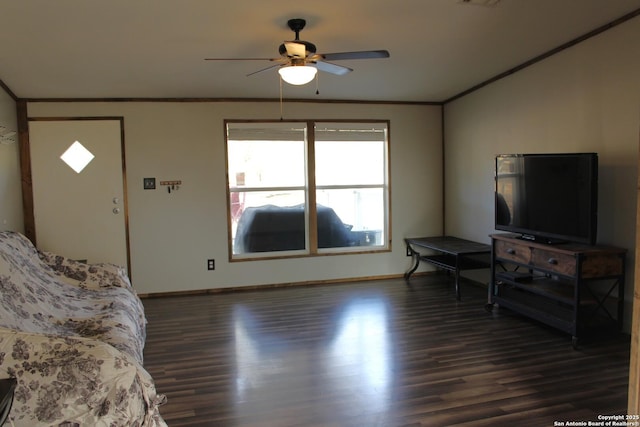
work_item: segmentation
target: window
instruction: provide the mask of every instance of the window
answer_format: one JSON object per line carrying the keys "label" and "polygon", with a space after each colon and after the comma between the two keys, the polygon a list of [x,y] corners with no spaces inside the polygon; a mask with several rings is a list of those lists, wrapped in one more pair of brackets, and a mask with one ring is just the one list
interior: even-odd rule
{"label": "window", "polygon": [[226,121],[229,232],[231,259],[283,256],[297,256],[386,250],[389,242],[388,122],[248,122]]}

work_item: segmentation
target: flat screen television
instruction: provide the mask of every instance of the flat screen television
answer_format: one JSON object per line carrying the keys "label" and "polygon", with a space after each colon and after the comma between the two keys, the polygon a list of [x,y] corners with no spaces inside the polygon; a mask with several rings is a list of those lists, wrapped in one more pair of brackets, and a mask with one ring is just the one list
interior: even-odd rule
{"label": "flat screen television", "polygon": [[597,153],[564,153],[560,154],[504,154],[496,156],[495,173],[495,229],[519,234],[524,238],[549,243],[563,242],[565,241],[590,244],[596,244],[597,228],[598,158]]}

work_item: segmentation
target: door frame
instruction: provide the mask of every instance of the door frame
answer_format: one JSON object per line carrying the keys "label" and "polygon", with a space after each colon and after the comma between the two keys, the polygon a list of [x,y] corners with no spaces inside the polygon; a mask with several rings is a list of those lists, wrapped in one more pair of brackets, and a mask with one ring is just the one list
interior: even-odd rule
{"label": "door frame", "polygon": [[[638,176],[638,184],[636,214],[636,237],[634,267],[634,275],[632,309],[632,322],[629,373],[628,404],[627,414],[632,415],[638,415],[640,412],[640,323],[640,254],[639,250],[640,246],[640,176]],[[638,167],[640,167],[640,148],[638,152]],[[639,146],[640,147],[640,129],[639,131]]]}
{"label": "door frame", "polygon": [[25,234],[36,246],[37,242],[37,231],[35,226],[34,203],[31,160],[31,153],[29,139],[29,122],[46,121],[55,121],[59,122],[68,121],[97,121],[101,120],[118,121],[120,127],[121,161],[123,201],[122,205],[124,218],[127,271],[130,278],[132,277],[131,267],[129,221],[128,208],[128,198],[126,172],[125,137],[123,116],[94,116],[68,117],[64,116],[30,117],[26,117],[26,108],[24,108],[24,115],[20,115],[20,106],[18,106],[19,126],[21,175]]}

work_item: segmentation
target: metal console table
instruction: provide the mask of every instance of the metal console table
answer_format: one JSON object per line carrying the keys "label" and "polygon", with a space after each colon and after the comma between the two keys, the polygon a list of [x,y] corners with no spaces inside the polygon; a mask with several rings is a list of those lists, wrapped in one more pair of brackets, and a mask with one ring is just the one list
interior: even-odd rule
{"label": "metal console table", "polygon": [[[484,260],[474,256],[480,255],[487,256],[491,253],[491,246],[486,244],[471,241],[451,236],[431,236],[433,237],[404,238],[407,250],[407,255],[413,257],[414,264],[404,275],[405,280],[409,280],[411,276],[417,269],[421,261],[429,263],[450,272],[454,272],[456,299],[460,301],[461,297],[459,282],[460,271],[485,268],[490,268],[490,259]],[[420,253],[416,248],[426,249],[437,253],[425,255]]]}

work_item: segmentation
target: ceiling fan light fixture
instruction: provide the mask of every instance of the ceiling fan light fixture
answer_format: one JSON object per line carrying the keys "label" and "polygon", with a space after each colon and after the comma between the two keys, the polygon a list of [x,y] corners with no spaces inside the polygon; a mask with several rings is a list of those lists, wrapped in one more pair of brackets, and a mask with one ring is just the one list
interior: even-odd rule
{"label": "ceiling fan light fixture", "polygon": [[304,65],[290,65],[281,67],[278,71],[282,79],[286,82],[293,85],[303,85],[308,83],[312,81],[315,77],[317,73],[317,68],[312,66]]}

